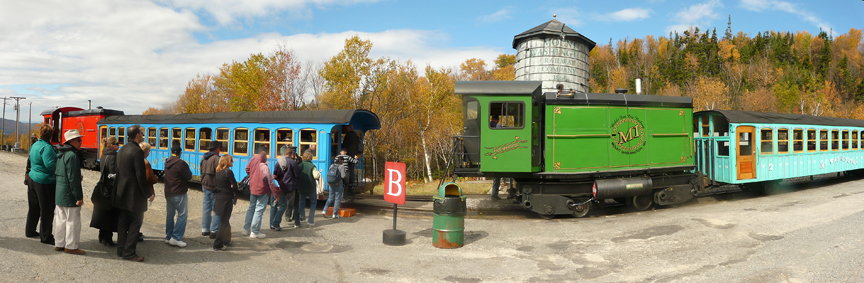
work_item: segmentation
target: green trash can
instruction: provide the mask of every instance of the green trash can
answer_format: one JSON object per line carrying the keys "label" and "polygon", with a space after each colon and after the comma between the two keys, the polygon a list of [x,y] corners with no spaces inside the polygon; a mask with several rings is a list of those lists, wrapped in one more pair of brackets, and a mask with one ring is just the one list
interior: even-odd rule
{"label": "green trash can", "polygon": [[458,248],[464,246],[464,219],[467,211],[466,198],[462,191],[460,186],[452,182],[448,182],[440,187],[438,195],[433,198],[433,246],[440,248]]}

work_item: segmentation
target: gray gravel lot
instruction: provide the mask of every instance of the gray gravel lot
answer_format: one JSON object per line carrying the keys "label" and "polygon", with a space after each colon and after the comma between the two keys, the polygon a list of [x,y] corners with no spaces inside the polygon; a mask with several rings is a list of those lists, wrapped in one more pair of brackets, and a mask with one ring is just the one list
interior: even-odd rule
{"label": "gray gravel lot", "polygon": [[[746,193],[727,194],[716,198],[702,198],[679,207],[635,213],[624,208],[610,208],[583,219],[563,218],[548,220],[523,215],[507,216],[478,216],[466,220],[466,246],[446,251],[431,245],[431,216],[400,216],[398,227],[408,233],[408,244],[399,248],[381,244],[382,231],[391,227],[391,217],[361,212],[355,217],[339,219],[317,219],[316,227],[275,232],[265,228],[266,239],[256,240],[239,236],[248,202],[240,200],[232,216],[235,244],[225,253],[210,250],[211,239],[200,236],[201,191],[189,191],[190,216],[185,240],[189,246],[182,249],[169,246],[160,240],[164,237],[165,204],[161,183],[156,186],[157,199],[145,216],[144,232],[148,239],[137,247],[140,254],[148,259],[141,264],[117,259],[112,250],[97,244],[97,230],[88,227],[92,208],[88,196],[98,177],[95,171],[84,171],[86,203],[82,212],[83,225],[81,246],[88,254],[80,256],[54,252],[52,247],[24,237],[23,229],[27,207],[23,175],[26,157],[0,152],[0,191],[5,196],[0,202],[4,209],[0,221],[0,282],[45,281],[154,282],[206,281],[311,282],[757,282],[864,282],[864,242],[864,181],[852,179],[826,181],[769,197]],[[269,221],[269,209],[263,220]]]}

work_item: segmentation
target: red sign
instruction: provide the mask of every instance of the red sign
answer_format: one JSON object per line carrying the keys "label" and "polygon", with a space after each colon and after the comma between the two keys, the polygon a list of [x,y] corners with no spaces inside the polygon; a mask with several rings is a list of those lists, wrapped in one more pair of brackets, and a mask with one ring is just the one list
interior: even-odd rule
{"label": "red sign", "polygon": [[396,204],[404,205],[406,192],[405,191],[405,187],[406,183],[405,179],[406,169],[406,164],[398,162],[385,162],[385,169],[386,191],[384,195],[384,200]]}

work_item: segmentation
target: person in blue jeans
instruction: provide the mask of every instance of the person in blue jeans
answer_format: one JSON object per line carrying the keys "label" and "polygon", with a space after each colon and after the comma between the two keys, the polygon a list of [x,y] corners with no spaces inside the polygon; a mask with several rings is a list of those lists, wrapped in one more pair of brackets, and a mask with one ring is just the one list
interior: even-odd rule
{"label": "person in blue jeans", "polygon": [[202,216],[202,236],[208,236],[213,240],[219,228],[220,221],[219,216],[213,213],[213,209],[216,196],[215,192],[215,179],[216,169],[220,160],[221,144],[219,141],[211,141],[208,145],[208,152],[202,157],[200,165],[201,180],[202,190],[204,194]]}
{"label": "person in blue jeans", "polygon": [[277,159],[277,165],[274,171],[274,178],[280,187],[279,200],[275,200],[271,201],[270,225],[271,230],[281,231],[283,229],[280,226],[283,215],[286,211],[288,200],[293,201],[296,189],[296,180],[300,173],[299,167],[294,160],[296,154],[293,151],[294,147],[286,149],[282,157]]}
{"label": "person in blue jeans", "polygon": [[[300,174],[297,180],[298,201],[295,202],[294,228],[298,228],[301,227],[301,219],[300,212],[304,211],[305,207],[305,199],[307,196],[310,200],[310,211],[308,219],[308,223],[310,227],[314,227],[314,213],[317,206],[316,173],[318,173],[317,169],[311,161],[314,157],[311,153],[307,152],[302,155],[303,161],[298,166]],[[320,172],[317,176],[320,178]]]}
{"label": "person in blue jeans", "polygon": [[191,180],[192,174],[188,164],[180,158],[182,150],[178,144],[171,148],[172,155],[165,161],[164,180],[164,191],[167,211],[166,216],[166,233],[165,242],[170,245],[183,248],[187,245],[182,240],[184,236],[187,222],[188,212],[188,186],[187,181]]}
{"label": "person in blue jeans", "polygon": [[263,215],[271,195],[277,199],[279,190],[273,183],[274,179],[267,164],[267,155],[270,149],[265,146],[261,148],[261,153],[251,158],[247,165],[246,170],[249,175],[250,185],[250,205],[246,217],[244,227],[244,235],[248,233],[250,238],[255,238],[260,239],[266,237],[260,231]]}
{"label": "person in blue jeans", "polygon": [[[346,179],[347,172],[342,170],[346,170],[344,166],[342,166],[343,162],[343,158],[337,156],[328,172],[335,168],[339,175],[340,173],[340,178],[342,181],[335,183],[328,183],[330,189],[328,199],[324,206],[322,214],[326,217],[327,210],[333,204],[333,218],[340,218],[338,211],[340,207],[344,186]],[[329,172],[328,174],[328,180],[329,178]]]}

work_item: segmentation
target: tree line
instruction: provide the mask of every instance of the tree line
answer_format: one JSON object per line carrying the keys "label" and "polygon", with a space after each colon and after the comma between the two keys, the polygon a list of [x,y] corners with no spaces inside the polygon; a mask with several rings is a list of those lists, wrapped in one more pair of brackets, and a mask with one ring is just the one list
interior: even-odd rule
{"label": "tree line", "polygon": [[[385,160],[398,160],[407,164],[409,177],[429,182],[441,176],[449,159],[453,136],[458,135],[462,128],[462,98],[454,93],[455,81],[490,80],[514,80],[516,55],[502,53],[489,66],[483,59],[471,58],[461,63],[458,69],[417,66],[414,62],[394,60],[388,57],[371,58],[372,42],[355,36],[345,40],[343,49],[327,61],[301,63],[294,52],[281,43],[268,54],[252,54],[245,62],[224,63],[217,74],[200,74],[190,80],[183,94],[173,103],[160,108],[150,108],[143,114],[196,113],[235,111],[278,111],[357,108],[370,110],[379,115],[382,129],[369,132],[365,139],[368,157],[374,157],[381,169]],[[806,32],[761,32],[752,37],[742,32],[732,34],[731,22],[720,38],[715,30],[702,32],[697,28],[667,36],[625,39],[596,46],[590,53],[590,92],[609,93],[618,88],[635,89],[635,78],[642,78],[644,94],[694,97],[694,110],[725,109],[803,114],[864,119],[864,44],[861,30],[855,29],[833,38],[825,30],[814,36]]]}

